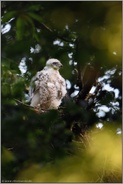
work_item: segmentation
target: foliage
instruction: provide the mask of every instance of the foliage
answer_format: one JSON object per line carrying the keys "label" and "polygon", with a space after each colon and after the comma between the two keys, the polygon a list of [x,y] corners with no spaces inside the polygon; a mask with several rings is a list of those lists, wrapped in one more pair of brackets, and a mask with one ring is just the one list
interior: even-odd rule
{"label": "foliage", "polygon": [[[37,164],[31,164],[20,173],[17,177],[17,179],[25,178],[27,181],[44,182],[96,182],[104,182],[109,181],[113,183],[114,181],[116,182],[120,182],[121,180],[121,176],[122,168],[121,164],[122,160],[121,154],[119,158],[117,156],[121,150],[122,149],[121,142],[121,138],[119,137],[116,138],[112,132],[111,132],[106,128],[99,132],[97,132],[94,127],[93,132],[88,133],[89,142],[86,142],[86,149],[83,149],[81,143],[77,146],[77,154],[73,156],[70,156],[61,160],[57,160],[53,165],[40,166]],[[114,169],[118,174],[119,175],[114,175]],[[113,148],[117,145],[117,149]],[[117,168],[117,165],[119,165],[119,168]],[[30,173],[32,173],[32,174],[30,178]]]}
{"label": "foliage", "polygon": [[[121,2],[57,2],[19,1],[16,4],[11,1],[1,1],[2,29],[1,45],[2,47],[1,55],[2,53],[2,76],[2,123],[1,127],[2,131],[2,181],[27,180],[42,182],[64,182],[68,181],[91,182],[121,182],[121,135],[116,134],[121,128],[122,91],[121,48],[121,13]],[[25,104],[28,104],[28,89],[30,81],[33,75],[44,67],[46,60],[53,57],[58,59],[62,62],[64,67],[61,71],[62,76],[66,79],[68,95],[64,100],[59,110],[52,110],[39,114]],[[95,128],[101,123],[103,125],[102,129]],[[94,92],[89,91],[95,86]]]}

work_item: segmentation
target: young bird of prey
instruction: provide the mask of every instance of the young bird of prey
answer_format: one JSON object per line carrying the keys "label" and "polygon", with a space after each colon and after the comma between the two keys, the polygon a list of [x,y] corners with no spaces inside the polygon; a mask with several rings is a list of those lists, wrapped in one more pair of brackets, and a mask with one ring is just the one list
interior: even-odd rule
{"label": "young bird of prey", "polygon": [[62,66],[61,62],[59,60],[52,58],[54,59],[49,59],[46,63],[46,65],[43,70],[39,71],[32,79],[30,87],[29,92],[31,103],[30,105],[34,107],[39,110],[58,109],[58,108],[61,103],[63,98],[66,94],[67,93],[65,79],[60,75],[59,70]]}

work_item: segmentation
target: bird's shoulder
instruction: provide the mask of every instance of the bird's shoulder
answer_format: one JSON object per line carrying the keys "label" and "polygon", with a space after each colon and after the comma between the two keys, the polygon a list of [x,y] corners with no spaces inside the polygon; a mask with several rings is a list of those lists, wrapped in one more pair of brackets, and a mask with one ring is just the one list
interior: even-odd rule
{"label": "bird's shoulder", "polygon": [[[40,87],[43,86],[47,86],[47,87],[51,86],[51,84],[51,83],[55,85],[57,82],[60,86],[61,85],[65,86],[65,79],[60,75],[59,71],[53,70],[55,69],[45,67],[43,70],[37,72],[36,74],[32,79],[31,83],[35,90],[36,90]],[[49,83],[50,85],[48,85]]]}
{"label": "bird's shoulder", "polygon": [[38,81],[45,79],[47,79],[49,76],[49,74],[47,70],[43,69],[43,70],[37,72],[36,74],[32,79],[33,82],[37,81],[40,80]]}

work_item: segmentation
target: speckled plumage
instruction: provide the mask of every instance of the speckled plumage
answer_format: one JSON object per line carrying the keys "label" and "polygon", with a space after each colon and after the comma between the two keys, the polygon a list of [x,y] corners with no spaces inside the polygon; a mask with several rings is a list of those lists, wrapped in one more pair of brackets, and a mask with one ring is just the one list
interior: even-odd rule
{"label": "speckled plumage", "polygon": [[59,60],[55,59],[49,59],[46,63],[46,65],[43,70],[39,71],[32,79],[30,88],[29,93],[31,101],[31,106],[35,107],[40,110],[57,109],[61,103],[63,98],[66,94],[66,86],[64,78],[60,75],[59,70],[62,65]]}

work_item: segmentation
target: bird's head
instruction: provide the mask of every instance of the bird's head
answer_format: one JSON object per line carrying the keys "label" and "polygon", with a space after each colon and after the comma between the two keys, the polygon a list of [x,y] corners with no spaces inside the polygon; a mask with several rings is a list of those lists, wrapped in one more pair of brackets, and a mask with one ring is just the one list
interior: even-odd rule
{"label": "bird's head", "polygon": [[49,67],[50,67],[56,70],[59,70],[62,66],[61,62],[59,60],[52,58],[54,59],[50,59],[46,62],[46,66]]}

